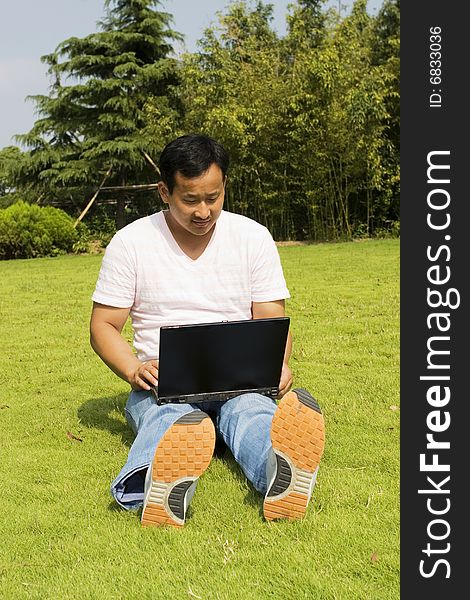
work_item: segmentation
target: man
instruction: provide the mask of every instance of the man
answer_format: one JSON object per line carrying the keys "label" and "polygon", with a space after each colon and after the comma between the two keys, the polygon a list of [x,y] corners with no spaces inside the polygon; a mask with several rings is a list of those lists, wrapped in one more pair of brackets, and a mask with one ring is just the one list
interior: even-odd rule
{"label": "man", "polygon": [[[143,505],[142,520],[143,525],[182,525],[199,477],[208,466],[214,449],[216,428],[245,474],[257,490],[265,494],[264,513],[266,519],[302,517],[311,496],[324,443],[323,418],[316,402],[306,390],[291,392],[292,374],[288,364],[292,342],[289,334],[279,388],[279,407],[271,398],[256,394],[245,394],[224,402],[156,405],[150,390],[158,381],[159,327],[169,325],[264,318],[284,316],[284,300],[289,297],[274,241],[266,228],[248,218],[222,211],[229,159],[225,149],[213,139],[200,135],[187,135],[176,139],[163,150],[159,164],[162,179],[157,186],[167,209],[136,221],[116,233],[106,251],[93,298],[94,302],[90,326],[92,347],[106,364],[132,387],[126,407],[126,417],[136,436],[125,465],[110,488],[116,501],[127,510]],[[120,334],[129,315],[133,321],[135,354]]]}

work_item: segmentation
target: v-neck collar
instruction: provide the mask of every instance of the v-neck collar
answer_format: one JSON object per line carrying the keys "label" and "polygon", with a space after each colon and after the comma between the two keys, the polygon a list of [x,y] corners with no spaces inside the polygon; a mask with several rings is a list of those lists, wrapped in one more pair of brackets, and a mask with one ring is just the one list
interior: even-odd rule
{"label": "v-neck collar", "polygon": [[175,239],[168,225],[165,215],[165,211],[162,210],[159,214],[160,220],[160,228],[169,245],[181,261],[185,262],[186,264],[195,266],[206,261],[211,248],[214,244],[214,241],[218,234],[219,227],[218,226],[219,222],[222,217],[224,211],[222,211],[214,226],[214,230],[210,239],[206,247],[202,253],[198,258],[193,259],[184,252]]}

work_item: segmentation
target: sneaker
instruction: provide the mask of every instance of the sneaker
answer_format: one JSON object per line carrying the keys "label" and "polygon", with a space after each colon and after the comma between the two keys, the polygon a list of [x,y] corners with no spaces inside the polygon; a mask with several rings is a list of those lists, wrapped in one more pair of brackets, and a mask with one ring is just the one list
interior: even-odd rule
{"label": "sneaker", "polygon": [[209,464],[213,453],[215,442],[215,429],[210,417],[205,413],[199,410],[195,410],[179,418],[166,432],[160,441],[156,449],[152,464],[148,468],[144,490],[144,502],[141,521],[144,526],[170,525],[178,527],[184,526],[186,511],[194,494],[199,476],[205,471]]}
{"label": "sneaker", "polygon": [[323,452],[325,439],[323,416],[316,400],[305,389],[298,389],[290,392],[282,398],[273,417],[271,429],[271,438],[273,449],[267,463],[267,473],[268,489],[264,502],[264,515],[266,520],[285,519],[293,520],[303,518],[315,484],[319,463]]}

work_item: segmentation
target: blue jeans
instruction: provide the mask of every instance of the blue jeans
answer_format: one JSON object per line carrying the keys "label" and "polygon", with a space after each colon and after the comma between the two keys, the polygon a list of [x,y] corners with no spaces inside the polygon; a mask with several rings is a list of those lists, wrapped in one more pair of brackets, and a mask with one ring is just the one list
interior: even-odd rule
{"label": "blue jeans", "polygon": [[136,435],[129,452],[127,462],[111,486],[111,494],[124,509],[136,509],[143,504],[145,474],[152,460],[158,443],[165,433],[173,423],[186,413],[199,409],[210,415],[214,422],[217,434],[221,436],[248,479],[259,492],[265,493],[267,489],[266,472],[266,462],[272,446],[270,436],[271,423],[277,405],[272,399],[258,394],[245,394],[224,402],[207,402],[195,404],[175,404],[157,405],[149,391],[132,391],[127,402],[125,410],[127,420]]}

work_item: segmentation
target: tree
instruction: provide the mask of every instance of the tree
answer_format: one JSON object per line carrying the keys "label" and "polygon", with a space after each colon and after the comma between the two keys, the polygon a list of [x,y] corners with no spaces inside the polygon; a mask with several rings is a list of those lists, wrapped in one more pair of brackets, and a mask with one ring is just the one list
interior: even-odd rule
{"label": "tree", "polygon": [[381,70],[383,79],[386,84],[386,92],[384,99],[387,114],[387,118],[384,124],[383,146],[384,150],[384,162],[387,166],[385,183],[382,194],[382,205],[388,208],[385,216],[391,224],[397,223],[399,219],[400,152],[400,0],[385,0],[374,22],[372,44],[372,64]]}
{"label": "tree", "polygon": [[298,0],[297,4],[291,5],[292,12],[287,17],[288,31],[287,46],[295,55],[298,51],[299,47],[304,49],[317,47],[321,45],[325,38],[326,32],[327,15],[321,6],[325,4],[325,0]]}
{"label": "tree", "polygon": [[217,138],[228,148],[232,161],[227,190],[227,208],[254,218],[267,225],[276,237],[287,237],[292,233],[288,225],[283,194],[282,167],[279,163],[278,143],[282,101],[286,93],[286,82],[283,76],[279,40],[271,27],[272,6],[259,1],[249,5],[244,2],[233,2],[224,14],[219,14],[218,24],[206,30],[199,44],[200,51],[185,57],[182,72],[181,98],[185,110],[184,127],[186,131],[202,131]]}
{"label": "tree", "polygon": [[[366,0],[356,0],[350,15],[343,17],[333,9],[322,10],[323,0],[298,0],[290,6],[287,35],[281,40],[271,28],[272,7],[260,1],[231,3],[225,12],[218,15],[218,23],[206,30],[196,53],[185,56],[181,69],[181,84],[178,89],[184,115],[179,122],[162,119],[157,108],[149,128],[167,137],[190,131],[201,131],[219,139],[229,150],[232,160],[227,189],[227,208],[254,218],[266,225],[277,239],[335,239],[370,234],[390,226],[395,217],[398,164],[393,131],[398,119],[397,84],[398,68],[396,14],[391,11],[372,18],[366,11]],[[386,0],[386,4],[398,4],[398,0]]]}
{"label": "tree", "polygon": [[[156,10],[159,0],[105,0],[106,17],[99,23],[100,31],[81,38],[73,37],[62,42],[53,53],[42,57],[52,79],[50,96],[33,96],[40,117],[30,132],[16,137],[31,149],[28,161],[20,175],[20,181],[34,180],[39,188],[53,190],[56,195],[88,193],[99,184],[108,172],[107,185],[124,186],[130,183],[144,183],[155,179],[155,175],[145,158],[145,153],[152,155],[160,149],[159,140],[144,135],[147,122],[146,106],[150,98],[164,112],[171,114],[177,113],[177,107],[172,100],[171,89],[178,81],[176,60],[170,57],[172,50],[170,42],[182,37],[170,28],[171,15]],[[121,193],[118,197],[118,226],[123,226],[125,198]]]}
{"label": "tree", "polygon": [[[331,12],[316,21],[324,27],[323,33],[318,27],[307,27],[304,9],[300,6],[293,8],[286,47],[293,50],[291,62],[291,92],[286,99],[285,119],[289,123],[286,135],[290,152],[290,180],[295,187],[300,207],[304,212],[310,234],[315,239],[327,239],[373,232],[375,227],[383,227],[387,219],[389,199],[385,196],[390,187],[390,174],[386,133],[391,116],[386,101],[390,87],[390,80],[381,66],[373,63],[371,50],[375,34],[374,19],[367,14],[365,0],[358,0],[354,4],[351,14],[343,19]],[[312,43],[310,30],[315,32],[316,43]]]}
{"label": "tree", "polygon": [[4,196],[13,192],[14,191],[13,174],[14,167],[21,158],[21,151],[18,147],[12,146],[8,146],[0,150],[0,196]]}
{"label": "tree", "polygon": [[0,150],[0,208],[4,208],[20,200],[28,202],[34,202],[39,199],[34,189],[31,185],[24,185],[20,192],[17,191],[16,178],[17,173],[27,158],[25,153],[19,148],[15,146],[7,146]]}

